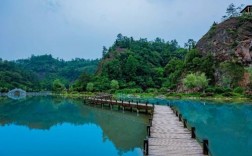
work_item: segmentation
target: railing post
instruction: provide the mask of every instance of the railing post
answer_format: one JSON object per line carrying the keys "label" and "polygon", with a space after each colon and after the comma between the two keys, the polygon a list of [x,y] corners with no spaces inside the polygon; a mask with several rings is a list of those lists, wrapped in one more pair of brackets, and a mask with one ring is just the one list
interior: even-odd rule
{"label": "railing post", "polygon": [[208,155],[209,151],[208,146],[208,140],[204,139],[203,142],[203,153],[204,155]]}
{"label": "railing post", "polygon": [[151,127],[152,125],[152,119],[150,117],[149,121]]}
{"label": "railing post", "polygon": [[195,127],[192,127],[191,130],[191,138],[196,138],[195,131]]}
{"label": "railing post", "polygon": [[148,145],[149,147],[148,143],[148,139],[145,139],[144,142],[144,154],[147,155],[149,154],[149,148]]}
{"label": "railing post", "polygon": [[180,115],[179,113],[179,121],[182,121],[181,117],[182,119],[182,117],[181,113]]}
{"label": "railing post", "polygon": [[150,136],[150,125],[148,125],[147,128],[147,134],[149,138]]}
{"label": "railing post", "polygon": [[183,122],[184,128],[187,128],[187,119],[183,119]]}
{"label": "railing post", "polygon": [[146,109],[145,110],[147,115],[148,111],[148,107],[147,109],[148,104],[148,100],[146,103]]}

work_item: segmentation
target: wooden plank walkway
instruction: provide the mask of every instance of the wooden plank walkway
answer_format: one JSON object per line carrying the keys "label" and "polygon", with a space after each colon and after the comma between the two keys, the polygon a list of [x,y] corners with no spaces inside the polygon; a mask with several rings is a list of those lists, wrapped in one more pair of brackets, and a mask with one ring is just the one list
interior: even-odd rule
{"label": "wooden plank walkway", "polygon": [[119,109],[127,110],[126,109],[133,111],[134,110],[137,112],[145,111],[143,112],[148,113],[153,113],[154,105],[155,104],[144,103],[128,101],[122,101],[118,100],[106,99],[90,97],[86,97],[84,100],[89,103],[97,105],[106,106],[113,108],[113,106],[118,106],[118,110]]}
{"label": "wooden plank walkway", "polygon": [[203,151],[201,146],[200,145],[196,140],[191,138],[191,134],[189,130],[185,128],[182,122],[179,122],[179,118],[174,114],[170,107],[166,106],[155,105],[153,119],[152,118],[152,123],[150,129],[150,135],[148,139],[148,154],[152,156],[170,156],[168,155],[177,156],[201,156],[203,155]]}

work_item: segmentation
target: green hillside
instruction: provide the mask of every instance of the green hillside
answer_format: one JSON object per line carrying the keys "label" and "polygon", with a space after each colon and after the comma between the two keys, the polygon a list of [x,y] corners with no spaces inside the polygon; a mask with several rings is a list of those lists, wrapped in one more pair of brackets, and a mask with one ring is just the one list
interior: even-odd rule
{"label": "green hillside", "polygon": [[98,59],[94,60],[89,60],[81,59],[77,58],[70,61],[66,61],[53,58],[51,55],[43,55],[39,56],[32,56],[27,59],[22,59],[14,61],[1,61],[0,71],[2,79],[0,87],[6,90],[11,89],[16,87],[23,88],[27,90],[52,90],[53,81],[58,79],[67,87],[72,83],[83,73],[93,74],[96,71],[99,60]]}

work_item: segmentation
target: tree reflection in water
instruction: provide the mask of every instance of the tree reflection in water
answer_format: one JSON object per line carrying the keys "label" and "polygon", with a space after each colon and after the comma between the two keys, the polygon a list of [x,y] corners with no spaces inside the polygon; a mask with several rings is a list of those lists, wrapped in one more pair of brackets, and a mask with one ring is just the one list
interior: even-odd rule
{"label": "tree reflection in water", "polygon": [[138,116],[134,113],[124,113],[117,111],[105,110],[101,108],[92,107],[87,105],[83,105],[82,100],[76,100],[59,97],[55,97],[35,97],[27,98],[23,100],[13,100],[5,98],[0,100],[0,125],[3,126],[7,124],[13,124],[17,125],[26,126],[31,129],[48,130],[53,126],[65,123],[70,123],[74,125],[94,124],[98,126],[102,129],[103,133],[103,139],[104,143],[107,139],[111,140],[116,147],[119,151],[119,156],[123,153],[134,149],[135,148],[142,148],[143,139],[146,137],[146,126],[148,122],[148,116],[144,115],[140,115]]}

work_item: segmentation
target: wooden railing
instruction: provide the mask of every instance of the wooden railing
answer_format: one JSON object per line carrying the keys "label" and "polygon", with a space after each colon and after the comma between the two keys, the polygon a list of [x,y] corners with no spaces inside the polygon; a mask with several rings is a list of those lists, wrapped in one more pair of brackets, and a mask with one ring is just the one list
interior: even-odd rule
{"label": "wooden railing", "polygon": [[178,118],[179,116],[179,121],[183,122],[184,128],[186,128],[190,130],[191,132],[191,138],[195,139],[200,143],[202,144],[203,148],[203,153],[204,155],[208,155],[210,154],[211,156],[211,153],[209,149],[209,143],[207,139],[199,139],[201,138],[197,137],[196,132],[196,128],[194,127],[189,128],[190,126],[187,121],[187,119],[183,118],[181,113],[172,106],[170,105],[171,108],[176,115]]}

